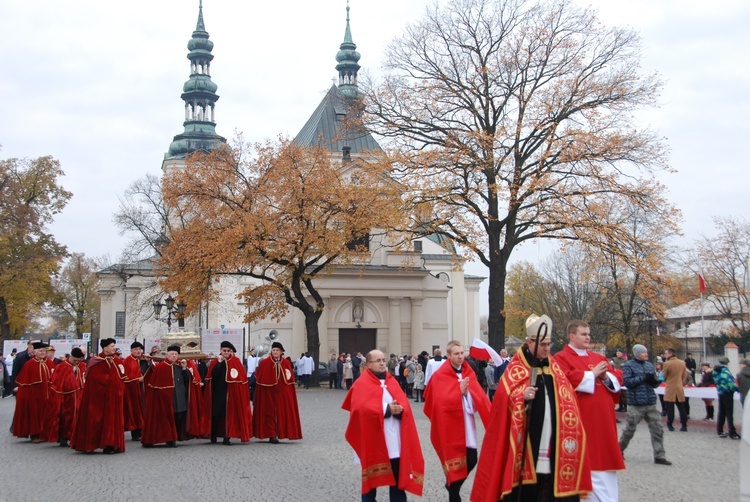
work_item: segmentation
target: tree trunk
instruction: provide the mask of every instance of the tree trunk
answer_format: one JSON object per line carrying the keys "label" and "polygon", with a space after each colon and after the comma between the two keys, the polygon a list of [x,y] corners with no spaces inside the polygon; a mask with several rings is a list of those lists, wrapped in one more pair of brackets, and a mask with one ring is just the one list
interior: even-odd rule
{"label": "tree trunk", "polygon": [[490,243],[490,256],[488,302],[489,306],[488,325],[488,344],[498,351],[505,347],[506,330],[505,327],[505,287],[507,276],[507,264],[510,253],[504,248],[500,250],[499,245]]}
{"label": "tree trunk", "polygon": [[314,387],[319,387],[320,382],[318,376],[320,339],[319,335],[318,322],[322,314],[322,310],[313,308],[303,310],[305,317],[305,323],[307,338],[307,351],[313,359],[314,362],[312,375],[311,376],[310,385]]}
{"label": "tree trunk", "polygon": [[4,297],[0,297],[0,341],[9,340],[10,338],[10,331],[9,320],[6,303]]}

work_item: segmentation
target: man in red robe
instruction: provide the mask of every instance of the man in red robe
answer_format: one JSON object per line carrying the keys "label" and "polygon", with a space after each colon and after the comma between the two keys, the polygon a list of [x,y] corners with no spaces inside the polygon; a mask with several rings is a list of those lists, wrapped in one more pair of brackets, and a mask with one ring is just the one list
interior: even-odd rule
{"label": "man in red robe", "polygon": [[254,420],[253,426],[255,438],[264,439],[268,438],[270,443],[278,443],[280,438],[284,438],[294,440],[302,438],[301,426],[295,387],[295,381],[291,363],[283,357],[284,348],[280,342],[273,342],[270,355],[259,362],[255,373],[256,381]]}
{"label": "man in red robe", "polygon": [[526,320],[527,336],[526,342],[513,357],[501,379],[492,406],[490,419],[483,441],[471,496],[472,502],[495,502],[499,500],[547,501],[576,501],[591,492],[591,479],[586,450],[586,438],[574,390],[561,368],[550,354],[552,323],[549,317],[532,315]]}
{"label": "man in red robe", "polygon": [[126,431],[131,431],[131,440],[136,441],[140,440],[143,426],[145,401],[143,391],[143,376],[141,368],[141,364],[144,348],[140,342],[135,341],[130,345],[131,353],[121,361],[125,370],[123,407],[124,411],[124,423]]}
{"label": "man in red robe", "polygon": [[241,360],[235,356],[236,350],[232,343],[224,340],[221,344],[220,357],[212,361],[206,376],[204,390],[201,435],[210,435],[211,443],[216,443],[218,435],[224,437],[223,444],[230,445],[230,438],[238,438],[243,442],[248,442],[252,436],[252,426],[253,420],[250,405],[246,372]]}
{"label": "man in red robe", "polygon": [[190,381],[188,401],[188,417],[191,417],[187,424],[187,435],[194,437],[205,437],[201,428],[203,408],[203,388],[204,384],[202,381],[198,364],[195,360],[186,360],[187,369],[190,373]]}
{"label": "man in red robe", "polygon": [[406,491],[421,496],[424,482],[424,460],[413,414],[409,402],[395,377],[387,371],[385,355],[381,351],[373,350],[366,355],[365,363],[369,371],[363,372],[346,395],[342,408],[351,413],[345,436],[357,455],[361,465],[362,479],[361,491],[363,502],[376,500],[377,486],[389,486],[390,501],[406,501]]}
{"label": "man in red robe", "polygon": [[83,393],[85,365],[81,365],[84,355],[81,349],[76,347],[72,349],[68,358],[56,367],[51,379],[50,386],[51,391],[45,412],[45,421],[43,439],[48,442],[59,442],[60,447],[67,447],[78,414]]}
{"label": "man in red robe", "polygon": [[160,362],[148,370],[144,378],[146,385],[146,413],[144,419],[144,427],[141,440],[144,447],[150,447],[160,443],[165,443],[170,447],[176,447],[176,441],[184,441],[190,438],[188,431],[188,423],[198,420],[198,416],[189,416],[190,383],[192,376],[185,359],[177,363],[180,352],[180,347],[176,345],[168,347],[165,360]]}
{"label": "man in red robe", "polygon": [[42,342],[33,342],[33,358],[25,363],[20,373],[15,379],[16,404],[13,421],[13,435],[22,438],[30,437],[33,443],[43,442],[40,436],[43,431],[45,409],[49,395],[50,370],[45,360],[47,343]]}
{"label": "man in red robe", "polygon": [[124,389],[124,368],[115,361],[115,340],[111,338],[99,340],[102,351],[99,355],[90,358],[87,364],[84,387],[80,410],[70,442],[71,447],[77,451],[90,452],[101,448],[105,454],[125,452],[123,403]]}
{"label": "man in red robe", "polygon": [[590,344],[590,326],[583,321],[573,320],[568,323],[567,329],[569,344],[561,351],[555,355],[555,359],[560,365],[575,390],[587,439],[589,464],[591,468],[594,500],[602,502],[616,502],[619,498],[617,471],[626,469],[619,443],[614,406],[619,403],[620,382],[605,357],[597,353],[587,350]]}
{"label": "man in red robe", "polygon": [[446,478],[446,486],[450,502],[461,502],[460,489],[466,479],[477,463],[477,440],[475,414],[478,413],[484,425],[488,422],[491,406],[488,398],[478,381],[474,372],[466,361],[464,347],[460,342],[452,340],[446,346],[447,363],[438,367],[431,377],[431,385],[427,387],[424,397],[425,401],[424,411],[431,422],[431,440],[441,462]]}

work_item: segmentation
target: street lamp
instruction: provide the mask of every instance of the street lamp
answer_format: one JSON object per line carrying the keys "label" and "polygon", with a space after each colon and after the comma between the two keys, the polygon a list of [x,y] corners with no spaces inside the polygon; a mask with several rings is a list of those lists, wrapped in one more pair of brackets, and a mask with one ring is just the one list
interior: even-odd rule
{"label": "street lamp", "polygon": [[[184,315],[186,310],[187,304],[181,300],[176,303],[174,298],[173,298],[170,293],[163,304],[158,300],[153,303],[154,312],[156,320],[167,323],[168,329],[171,330],[173,316],[178,322],[178,327],[184,327]],[[160,317],[162,310],[166,306],[167,318],[165,319]]]}
{"label": "street lamp", "polygon": [[685,321],[685,351],[686,349],[685,359],[687,359],[687,353],[689,352],[688,341],[688,328],[690,327],[691,323],[690,321]]}

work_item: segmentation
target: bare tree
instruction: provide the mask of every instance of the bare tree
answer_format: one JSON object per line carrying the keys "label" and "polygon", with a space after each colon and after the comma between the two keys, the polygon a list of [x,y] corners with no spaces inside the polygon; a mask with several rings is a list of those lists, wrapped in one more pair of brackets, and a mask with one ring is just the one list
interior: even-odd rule
{"label": "bare tree", "polygon": [[131,239],[127,247],[123,252],[123,262],[131,262],[160,255],[165,245],[169,243],[170,227],[175,221],[179,221],[171,208],[164,204],[162,196],[161,178],[152,174],[147,175],[135,181],[128,187],[120,201],[120,206],[113,219],[120,230],[120,235],[130,234]]}
{"label": "bare tree", "polygon": [[410,26],[388,47],[385,64],[388,74],[381,83],[365,83],[366,125],[391,140],[393,160],[405,185],[414,188],[414,203],[423,209],[414,212],[431,227],[468,251],[489,268],[489,342],[498,347],[504,343],[504,294],[508,262],[517,245],[535,238],[576,239],[580,230],[598,225],[590,213],[598,201],[618,196],[646,209],[641,190],[653,183],[653,171],[666,168],[665,150],[658,135],[636,123],[632,116],[638,109],[654,105],[661,85],[657,77],[639,73],[640,41],[635,31],[602,26],[593,11],[576,7],[570,0],[532,2],[521,0],[455,0],[431,6],[420,21]]}
{"label": "bare tree", "polygon": [[717,233],[714,237],[703,237],[696,242],[694,250],[688,254],[686,266],[696,274],[702,271],[706,280],[707,292],[706,297],[725,318],[730,320],[736,331],[734,335],[741,335],[744,344],[750,327],[747,318],[747,283],[748,275],[747,264],[750,257],[750,222],[740,217],[718,217],[714,219]]}

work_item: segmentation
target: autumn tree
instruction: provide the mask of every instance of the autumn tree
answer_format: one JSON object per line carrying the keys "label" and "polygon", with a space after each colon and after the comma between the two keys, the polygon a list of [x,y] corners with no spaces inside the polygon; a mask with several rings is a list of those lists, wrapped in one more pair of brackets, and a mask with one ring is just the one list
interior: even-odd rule
{"label": "autumn tree", "polygon": [[639,206],[643,187],[652,184],[654,171],[667,168],[661,138],[633,119],[638,110],[655,104],[661,84],[657,77],[640,73],[640,40],[633,30],[602,26],[592,10],[578,8],[572,0],[547,1],[501,0],[452,0],[435,4],[388,47],[384,65],[387,73],[382,82],[365,84],[366,125],[388,139],[403,184],[414,189],[413,202],[423,210],[414,212],[428,223],[489,268],[489,342],[502,347],[505,330],[503,318],[508,261],[518,245],[539,238],[577,238],[579,231],[596,226],[587,212],[592,200],[617,197]]}
{"label": "autumn tree", "polygon": [[72,253],[60,272],[52,281],[52,293],[51,304],[55,309],[61,325],[66,326],[74,323],[77,335],[80,339],[85,326],[98,324],[99,312],[99,297],[97,293],[100,282],[96,274],[100,264],[94,259],[85,257],[83,253]]}
{"label": "autumn tree", "polygon": [[171,241],[163,251],[164,289],[178,292],[189,306],[211,297],[213,281],[225,274],[253,277],[258,283],[246,288],[241,295],[249,307],[246,323],[267,317],[280,319],[291,305],[304,313],[308,350],[315,361],[319,361],[318,321],[325,307],[316,282],[337,268],[365,264],[370,256],[368,249],[384,239],[384,235],[376,229],[389,228],[401,214],[399,190],[377,163],[356,162],[333,165],[328,151],[321,147],[307,147],[284,139],[252,147],[237,141],[233,147],[192,155],[179,175],[164,178],[163,189],[165,203],[186,215],[184,228],[172,229]]}
{"label": "autumn tree", "polygon": [[611,332],[617,334],[628,352],[640,335],[639,312],[653,320],[662,318],[672,291],[670,263],[671,263],[670,240],[679,234],[678,223],[681,217],[679,211],[664,198],[665,188],[657,183],[643,189],[641,204],[617,198],[602,201],[590,207],[589,214],[595,224],[591,230],[581,232],[579,242],[587,258],[590,270],[594,271],[589,279],[590,288],[610,304],[610,312],[601,322]]}
{"label": "autumn tree", "polygon": [[50,298],[50,282],[66,252],[65,247],[57,243],[53,236],[47,232],[47,226],[65,206],[72,195],[59,184],[59,178],[64,174],[57,160],[47,156],[34,159],[12,159],[0,160],[0,334],[3,340],[23,334],[31,313]]}

